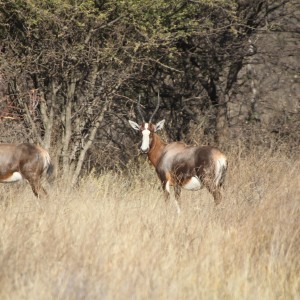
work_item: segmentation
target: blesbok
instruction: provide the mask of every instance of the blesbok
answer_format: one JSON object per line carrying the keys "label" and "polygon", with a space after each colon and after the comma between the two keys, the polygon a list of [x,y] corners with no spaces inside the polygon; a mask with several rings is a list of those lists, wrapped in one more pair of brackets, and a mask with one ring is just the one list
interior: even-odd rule
{"label": "blesbok", "polygon": [[157,105],[148,122],[145,122],[140,106],[140,97],[138,103],[138,110],[142,120],[141,126],[134,121],[128,120],[133,129],[142,133],[142,143],[140,149],[142,153],[147,153],[148,158],[154,167],[160,180],[167,199],[170,197],[170,186],[174,187],[177,210],[178,214],[180,211],[180,203],[179,203],[181,188],[192,190],[197,190],[206,187],[213,197],[216,205],[220,203],[222,198],[221,191],[221,187],[224,182],[227,166],[227,161],[226,157],[218,148],[209,146],[196,146],[188,145],[182,142],[178,142],[166,143],[155,133],[163,128],[165,121],[164,119],[156,124],[152,124],[152,119],[158,110],[160,99],[158,94]]}
{"label": "blesbok", "polygon": [[46,150],[41,147],[37,145],[26,143],[22,143],[18,144],[0,144],[0,183],[7,183],[19,181],[23,179],[27,180],[29,183],[35,196],[39,198],[42,193],[47,196],[47,193],[43,187],[41,183],[43,174],[46,173],[50,176],[53,170],[53,166],[51,163],[49,154]]}

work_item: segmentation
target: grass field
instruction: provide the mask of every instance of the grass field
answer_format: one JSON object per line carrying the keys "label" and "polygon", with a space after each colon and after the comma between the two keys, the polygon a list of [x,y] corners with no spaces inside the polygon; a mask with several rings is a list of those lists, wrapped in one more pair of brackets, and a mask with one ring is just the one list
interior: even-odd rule
{"label": "grass field", "polygon": [[205,189],[197,192],[183,191],[182,196],[182,213],[177,217],[173,195],[169,203],[165,203],[154,171],[143,158],[139,167],[129,167],[127,175],[108,172],[98,177],[91,175],[82,179],[78,188],[72,190],[60,182],[46,188],[50,191],[49,199],[37,201],[27,184],[0,185],[0,299],[223,299],[300,299],[300,161],[287,157],[279,152],[253,152],[246,156],[244,152],[232,151],[229,156],[230,164],[224,192],[224,201],[216,208],[212,197]]}

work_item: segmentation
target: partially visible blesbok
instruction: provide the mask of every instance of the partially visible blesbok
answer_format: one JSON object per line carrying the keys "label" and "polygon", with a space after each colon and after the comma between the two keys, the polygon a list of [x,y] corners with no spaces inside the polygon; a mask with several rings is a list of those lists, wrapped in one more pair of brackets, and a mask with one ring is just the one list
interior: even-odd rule
{"label": "partially visible blesbok", "polygon": [[24,179],[28,181],[36,197],[40,197],[42,194],[47,195],[47,193],[43,187],[41,183],[43,174],[46,173],[49,175],[53,172],[53,166],[51,163],[49,154],[46,150],[41,147],[37,145],[26,143],[21,143],[19,144],[0,144],[0,182],[5,183],[15,182]]}
{"label": "partially visible blesbok", "polygon": [[155,110],[150,118],[149,122],[145,122],[140,107],[140,98],[138,104],[138,109],[143,121],[141,125],[129,120],[129,122],[132,128],[142,133],[142,139],[141,152],[147,153],[148,158],[155,168],[158,176],[161,181],[163,189],[168,200],[170,193],[170,186],[174,187],[176,203],[178,214],[180,211],[180,206],[179,202],[181,189],[196,190],[206,187],[213,196],[216,205],[220,203],[222,199],[221,191],[220,190],[225,178],[225,174],[227,169],[227,161],[226,157],[218,148],[209,146],[195,146],[187,145],[182,142],[173,142],[168,144],[161,139],[155,132],[163,128],[165,121],[164,119],[156,124],[152,124],[152,119],[159,107],[159,95],[158,102]]}

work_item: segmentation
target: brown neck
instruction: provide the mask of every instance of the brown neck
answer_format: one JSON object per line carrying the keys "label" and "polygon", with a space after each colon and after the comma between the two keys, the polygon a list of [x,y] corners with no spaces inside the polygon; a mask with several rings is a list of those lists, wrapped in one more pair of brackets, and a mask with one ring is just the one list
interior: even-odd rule
{"label": "brown neck", "polygon": [[159,160],[163,151],[167,144],[156,134],[154,133],[148,154],[148,158],[154,166],[155,167],[156,167]]}

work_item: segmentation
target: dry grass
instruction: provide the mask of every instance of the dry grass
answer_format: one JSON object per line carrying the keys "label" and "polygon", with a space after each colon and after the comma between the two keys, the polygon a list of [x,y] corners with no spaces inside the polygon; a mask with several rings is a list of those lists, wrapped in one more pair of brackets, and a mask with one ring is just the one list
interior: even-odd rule
{"label": "dry grass", "polygon": [[145,162],[139,170],[130,169],[130,177],[108,173],[97,178],[92,175],[83,179],[78,189],[69,190],[58,184],[52,188],[50,198],[38,204],[27,185],[0,185],[0,299],[256,299],[300,299],[300,172],[300,161],[290,159],[281,154],[254,153],[246,158],[242,154],[232,151],[224,202],[215,208],[212,197],[204,190],[197,192],[184,191],[182,196],[183,212],[178,218],[173,202],[165,204],[154,171]]}

